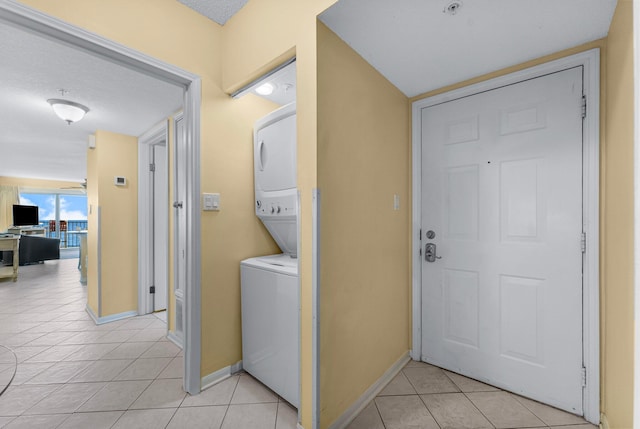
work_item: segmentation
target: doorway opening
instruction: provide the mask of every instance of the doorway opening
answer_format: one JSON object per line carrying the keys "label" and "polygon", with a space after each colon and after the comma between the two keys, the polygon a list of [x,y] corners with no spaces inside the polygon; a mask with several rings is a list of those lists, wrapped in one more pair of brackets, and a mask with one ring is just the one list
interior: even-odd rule
{"label": "doorway opening", "polygon": [[200,389],[200,271],[200,219],[199,215],[200,171],[200,114],[201,80],[198,76],[92,33],[49,16],[17,3],[1,3],[0,8],[0,20],[6,23],[89,53],[103,59],[183,88],[184,94],[184,109],[186,160],[188,167],[185,172],[186,182],[186,194],[181,206],[187,223],[185,262],[187,267],[185,287],[185,294],[184,389],[191,394],[199,393]]}
{"label": "doorway opening", "polygon": [[[429,245],[437,244],[432,234],[426,236],[431,228],[423,223],[422,217],[425,211],[425,190],[422,141],[424,136],[423,115],[425,110],[455,100],[468,98],[497,89],[577,67],[581,68],[582,90],[589,107],[579,130],[582,134],[582,155],[579,166],[582,170],[582,180],[577,192],[582,192],[582,207],[577,227],[585,234],[581,237],[578,233],[575,242],[579,254],[582,239],[584,251],[581,256],[583,295],[580,304],[583,317],[579,321],[583,339],[577,358],[582,360],[584,383],[582,402],[585,420],[595,423],[599,422],[599,301],[598,278],[599,231],[598,204],[599,182],[599,50],[592,50],[471,86],[415,102],[413,108],[413,244],[415,258],[413,264],[413,336],[412,359],[417,360],[431,359],[423,354],[431,346],[429,332],[425,332],[423,304],[430,305],[434,297],[421,288],[426,279],[424,265],[445,264],[436,257],[446,257],[439,249],[430,249]],[[444,324],[437,330],[451,334],[448,341],[455,337],[460,346],[473,348],[471,331],[465,330],[463,325],[455,325],[461,320],[449,317],[454,313],[444,311],[439,320]],[[465,133],[447,134],[451,138],[465,134],[474,137],[478,129],[473,115],[467,115],[469,120],[458,123],[446,115],[444,121],[453,129]],[[456,277],[463,283],[470,284],[474,277],[468,270]],[[463,227],[467,218],[459,217],[458,231],[473,235],[474,231]],[[430,280],[436,282],[435,289],[442,295],[445,280]],[[459,199],[452,198],[444,201],[452,208]],[[516,112],[505,108],[501,111],[503,117]],[[581,105],[579,96],[574,107],[579,114]],[[500,219],[509,214],[498,211],[496,218]],[[486,199],[471,200],[483,204],[490,204]],[[448,275],[453,276],[453,267],[446,266]],[[465,171],[457,171],[459,179],[465,177]],[[448,224],[443,228],[449,233],[454,232]],[[458,146],[455,150],[460,150],[460,145],[452,143],[448,149]],[[433,262],[423,260],[431,255],[435,257]],[[580,380],[580,368],[576,368],[576,378]],[[443,231],[434,231],[436,236],[442,237]],[[455,184],[455,177],[450,177],[449,184]],[[469,155],[472,151],[462,152],[463,157]],[[555,323],[562,323],[561,318],[557,318]],[[453,354],[454,361],[461,355]],[[455,364],[459,369],[465,366]]]}

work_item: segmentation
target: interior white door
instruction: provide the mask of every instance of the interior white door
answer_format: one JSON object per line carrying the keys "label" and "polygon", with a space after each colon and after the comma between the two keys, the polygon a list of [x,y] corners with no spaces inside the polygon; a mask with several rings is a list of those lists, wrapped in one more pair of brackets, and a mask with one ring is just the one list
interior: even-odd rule
{"label": "interior white door", "polygon": [[[582,361],[582,66],[422,109],[422,359],[428,362],[577,414],[583,414]],[[426,260],[427,253],[436,254],[432,263]]]}
{"label": "interior white door", "polygon": [[166,145],[162,144],[152,145],[154,170],[153,179],[153,261],[154,280],[153,283],[155,287],[154,300],[154,311],[167,310],[168,243],[168,202],[167,161],[167,156]]}

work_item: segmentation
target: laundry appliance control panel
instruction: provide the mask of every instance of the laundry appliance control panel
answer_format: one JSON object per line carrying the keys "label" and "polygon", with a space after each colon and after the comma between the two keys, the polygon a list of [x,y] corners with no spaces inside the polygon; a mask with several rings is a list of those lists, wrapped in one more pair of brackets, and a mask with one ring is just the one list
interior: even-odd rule
{"label": "laundry appliance control panel", "polygon": [[291,195],[268,196],[264,195],[260,196],[256,199],[256,215],[260,217],[281,217],[296,216],[297,212],[297,194],[289,194]]}

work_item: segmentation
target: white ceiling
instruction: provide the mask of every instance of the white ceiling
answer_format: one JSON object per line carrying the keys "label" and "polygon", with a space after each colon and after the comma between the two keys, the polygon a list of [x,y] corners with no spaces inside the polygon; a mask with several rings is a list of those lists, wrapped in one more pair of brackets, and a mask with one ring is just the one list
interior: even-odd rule
{"label": "white ceiling", "polygon": [[[86,152],[88,136],[98,129],[137,136],[182,107],[183,90],[178,87],[106,61],[84,52],[8,25],[0,22],[0,82],[0,116],[2,123],[0,130],[0,176],[39,178],[82,182],[86,176]],[[63,98],[86,105],[90,110],[82,121],[68,125],[56,116],[47,102],[48,98]],[[60,97],[59,87],[70,91],[65,97]]]}
{"label": "white ceiling", "polygon": [[411,97],[477,76],[601,38],[607,35],[617,0],[461,0],[462,6],[454,16],[444,12],[451,0],[341,0],[319,16],[322,21],[407,96]]}
{"label": "white ceiling", "polygon": [[248,0],[177,0],[181,3],[187,6],[221,25],[223,25],[246,4]]}

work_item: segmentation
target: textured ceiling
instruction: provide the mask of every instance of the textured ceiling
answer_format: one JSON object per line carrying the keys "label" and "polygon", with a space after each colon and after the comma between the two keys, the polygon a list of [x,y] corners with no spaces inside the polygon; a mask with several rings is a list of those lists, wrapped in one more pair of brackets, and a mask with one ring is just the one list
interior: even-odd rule
{"label": "textured ceiling", "polygon": [[[82,181],[86,176],[86,152],[88,136],[99,129],[136,136],[140,135],[161,120],[181,108],[183,92],[180,88],[106,61],[81,51],[4,24],[0,23],[0,85],[0,116],[2,123],[0,136],[0,176],[26,177],[48,179]],[[63,98],[86,105],[91,110],[82,121],[68,125],[56,116],[47,102],[48,98]],[[59,87],[70,91],[65,97],[60,97]]]}
{"label": "textured ceiling", "polygon": [[414,96],[496,70],[607,36],[617,0],[463,0],[456,14],[452,15],[444,12],[450,0],[340,0],[321,15],[320,19],[391,82],[408,96]]}
{"label": "textured ceiling", "polygon": [[181,3],[187,6],[221,25],[223,25],[246,4],[248,0],[177,0]]}

